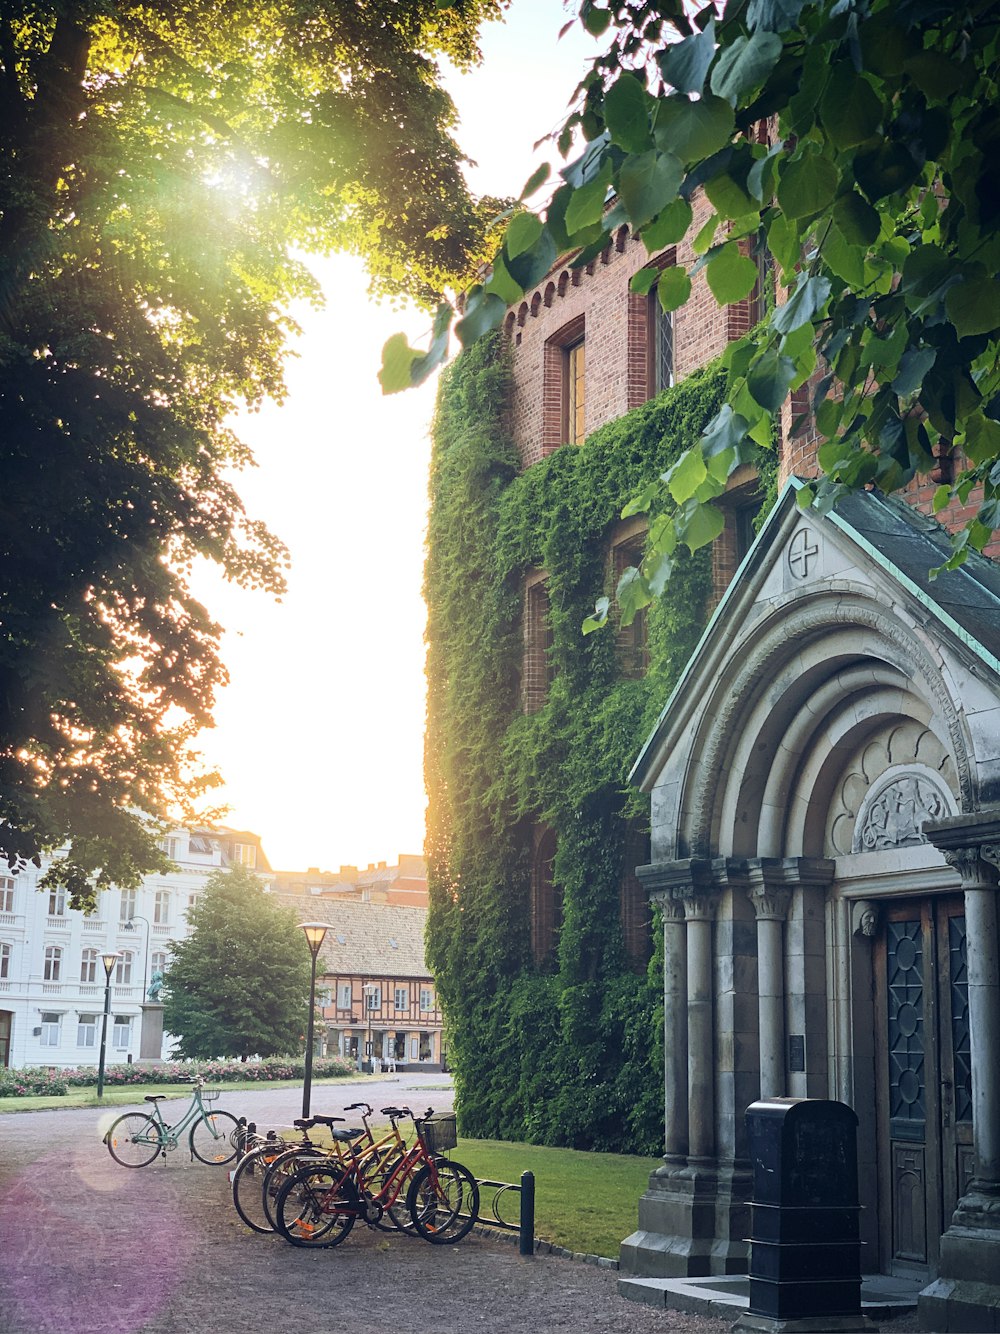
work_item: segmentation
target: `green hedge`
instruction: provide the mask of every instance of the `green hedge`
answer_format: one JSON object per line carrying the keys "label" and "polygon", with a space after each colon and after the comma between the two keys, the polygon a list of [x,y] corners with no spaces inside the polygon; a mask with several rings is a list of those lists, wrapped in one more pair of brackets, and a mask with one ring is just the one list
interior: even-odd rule
{"label": "green hedge", "polygon": [[[425,592],[428,604],[428,720],[425,769],[428,792],[429,959],[443,1001],[462,1134],[645,1154],[662,1151],[662,936],[653,923],[654,955],[645,976],[630,969],[618,915],[629,820],[648,825],[648,803],[626,785],[629,769],[703,628],[711,586],[710,550],[680,558],[666,597],[648,613],[650,670],[641,682],[620,677],[613,629],[582,637],[581,624],[608,585],[608,540],[629,497],[695,440],[722,400],[723,375],[713,366],[601,429],[579,447],[564,447],[522,473],[503,425],[509,365],[497,338],[467,350],[443,378],[435,426]],[[548,571],[555,678],[543,709],[526,717],[519,701],[523,573],[537,566]],[[554,878],[564,897],[558,960],[539,968],[530,955],[529,884],[532,829],[538,821],[556,830]],[[770,484],[774,458],[762,455],[761,466]]]}
{"label": "green hedge", "polygon": [[[200,1075],[211,1083],[266,1082],[304,1078],[304,1057],[269,1057],[256,1062],[222,1061],[198,1062],[168,1062],[152,1064],[115,1064],[105,1067],[105,1086],[112,1087],[171,1084]],[[27,1067],[19,1070],[0,1066],[0,1097],[22,1097],[43,1094],[55,1096],[65,1095],[72,1088],[97,1087],[97,1067],[62,1069],[51,1067]],[[337,1057],[313,1060],[313,1079],[340,1078],[356,1073],[355,1063]]]}

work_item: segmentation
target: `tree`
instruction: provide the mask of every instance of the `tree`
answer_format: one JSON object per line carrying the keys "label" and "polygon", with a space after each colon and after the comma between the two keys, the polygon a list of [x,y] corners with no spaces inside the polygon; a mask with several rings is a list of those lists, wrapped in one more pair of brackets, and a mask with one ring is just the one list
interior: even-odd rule
{"label": "tree", "polygon": [[237,867],[209,875],[203,896],[188,914],[192,932],[186,940],[172,943],[163,991],[165,1028],[179,1039],[175,1053],[185,1058],[208,1059],[219,1057],[286,1054],[299,1049],[307,1020],[311,977],[309,948],[292,912],[268,897],[259,878],[246,868]]}
{"label": "tree", "polygon": [[507,0],[406,0],[364,5],[326,0],[191,0],[163,5],[97,0],[5,1],[0,6],[0,853],[15,866],[63,844],[44,881],[68,885],[73,907],[93,907],[100,888],[137,885],[143,873],[169,865],[156,843],[162,817],[192,818],[210,780],[199,776],[193,738],[211,719],[214,694],[226,675],[218,654],[220,628],[190,593],[186,575],[197,558],[208,557],[240,584],[281,592],[285,554],[281,544],[243,511],[231,474],[252,461],[229,424],[234,408],[282,398],[288,299],[319,294],[295,250],[350,250],[366,257],[376,292],[425,301],[482,259],[484,222],[496,206],[472,201],[463,182],[453,107],[438,83],[437,54],[465,66],[477,59],[476,25],[499,14]]}
{"label": "tree", "polygon": [[[698,259],[689,272],[675,268],[656,287],[666,310],[683,306],[699,269],[721,305],[743,299],[758,280],[746,243],[761,239],[775,260],[780,295],[763,326],[729,347],[727,400],[696,446],[634,498],[624,513],[657,513],[641,575],[628,571],[630,612],[662,592],[679,541],[696,550],[722,531],[722,515],[711,503],[754,446],[771,443],[774,415],[788,394],[819,373],[813,404],[824,443],[819,451],[822,479],[800,493],[800,503],[826,510],[850,489],[874,486],[891,493],[921,474],[939,482],[934,508],[971,505],[974,514],[954,536],[950,568],[984,546],[1000,523],[1000,194],[994,160],[1000,141],[1000,5],[991,0],[731,0],[723,7],[680,0],[582,0],[579,18],[594,35],[610,33],[610,46],[580,83],[577,101],[557,141],[564,158],[580,132],[587,148],[565,168],[542,216],[522,206],[549,177],[545,167],[529,180],[488,278],[469,289],[455,331],[465,345],[498,325],[507,307],[541,279],[557,255],[576,250],[574,265],[588,264],[626,223],[653,254],[686,237],[692,224],[691,195],[703,189],[715,212],[692,240]],[[425,359],[397,338],[386,345],[382,376],[387,392],[426,374]],[[445,355],[449,312],[442,306],[430,357]],[[768,120],[777,127],[772,145],[758,142],[753,129]],[[635,290],[649,290],[658,273],[649,269],[632,281]],[[604,622],[609,602],[603,598],[586,629]]]}

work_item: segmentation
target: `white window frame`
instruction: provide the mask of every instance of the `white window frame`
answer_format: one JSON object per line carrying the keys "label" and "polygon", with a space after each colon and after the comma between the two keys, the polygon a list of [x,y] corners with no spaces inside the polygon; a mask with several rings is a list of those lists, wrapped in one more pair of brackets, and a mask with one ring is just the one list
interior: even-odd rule
{"label": "white window frame", "polygon": [[117,1050],[126,1050],[131,1044],[132,1022],[132,1016],[122,1015],[115,1015],[113,1019],[112,1038],[111,1045]]}
{"label": "white window frame", "polygon": [[58,946],[50,945],[45,947],[43,959],[43,981],[53,983],[60,982],[63,957],[63,949]]}
{"label": "white window frame", "polygon": [[10,974],[10,966],[12,951],[11,945],[5,942],[0,942],[0,980],[8,979]]}
{"label": "white window frame", "polygon": [[115,966],[114,975],[114,981],[116,985],[132,985],[132,967],[134,956],[133,951],[123,951],[120,956]]}
{"label": "white window frame", "polygon": [[122,889],[120,892],[121,896],[120,907],[119,920],[123,922],[129,922],[133,921],[135,916],[137,903],[137,889]]}
{"label": "white window frame", "polygon": [[42,1012],[40,1023],[41,1028],[40,1045],[44,1047],[56,1047],[60,1046],[61,1026],[61,1015],[53,1012]]}
{"label": "white window frame", "polygon": [[165,974],[167,967],[167,962],[168,956],[166,951],[153,951],[150,957],[150,974],[157,972]]}
{"label": "white window frame", "polygon": [[99,1015],[93,1013],[80,1013],[78,1016],[77,1047],[92,1048],[97,1047],[97,1027]]}
{"label": "white window frame", "polygon": [[366,1012],[373,1012],[381,1009],[382,1001],[382,991],[380,985],[371,984],[368,990],[363,992]]}
{"label": "white window frame", "polygon": [[0,876],[0,912],[13,913],[16,899],[16,887],[14,877]]}
{"label": "white window frame", "polygon": [[154,901],[153,920],[155,925],[168,925],[170,918],[171,891],[165,889],[155,890]]}
{"label": "white window frame", "polygon": [[352,1007],[352,987],[350,982],[342,982],[338,984],[337,993],[337,1008],[343,1010],[350,1010]]}
{"label": "white window frame", "polygon": [[409,1007],[409,988],[405,987],[395,987],[394,1008],[397,1011],[408,1011]]}
{"label": "white window frame", "polygon": [[66,912],[66,892],[65,887],[59,886],[49,891],[48,910],[48,916],[65,916]]}
{"label": "white window frame", "polygon": [[426,1012],[434,1010],[434,998],[432,988],[420,988],[419,1003],[419,1008],[421,1012]]}
{"label": "white window frame", "polygon": [[80,982],[87,984],[96,983],[98,978],[97,967],[100,956],[97,948],[89,947],[83,950],[81,954]]}
{"label": "white window frame", "polygon": [[255,844],[236,843],[234,846],[234,860],[235,864],[243,866],[249,869],[256,869],[257,848]]}

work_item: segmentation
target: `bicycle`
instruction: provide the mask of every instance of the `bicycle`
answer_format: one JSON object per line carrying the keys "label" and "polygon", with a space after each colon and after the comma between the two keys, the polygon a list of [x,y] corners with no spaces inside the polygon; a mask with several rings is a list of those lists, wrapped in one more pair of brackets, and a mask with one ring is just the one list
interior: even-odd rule
{"label": "bicycle", "polygon": [[220,1096],[220,1090],[204,1091],[204,1079],[198,1077],[191,1081],[194,1085],[191,1102],[178,1122],[172,1125],[164,1120],[158,1104],[167,1095],[146,1095],[143,1100],[152,1105],[152,1113],[130,1112],[118,1118],[102,1138],[115,1161],[128,1168],[141,1168],[178,1146],[182,1134],[190,1127],[188,1141],[192,1158],[211,1165],[222,1165],[236,1158],[240,1123],[230,1112],[210,1110],[205,1104]]}
{"label": "bicycle", "polygon": [[272,1130],[242,1160],[232,1175],[232,1190],[234,1206],[243,1222],[254,1231],[265,1234],[275,1230],[270,1205],[284,1180],[302,1166],[307,1158],[327,1156],[327,1150],[309,1139],[309,1130],[319,1122],[314,1118],[295,1120],[293,1124],[301,1133],[301,1138],[294,1142],[284,1139]]}
{"label": "bicycle", "polygon": [[[278,1231],[294,1246],[331,1248],[343,1242],[359,1217],[370,1226],[377,1226],[387,1212],[391,1215],[405,1189],[407,1210],[413,1230],[430,1242],[452,1244],[466,1235],[478,1218],[479,1192],[474,1176],[462,1165],[445,1159],[427,1142],[433,1138],[429,1125],[430,1113],[418,1119],[409,1108],[382,1108],[393,1124],[386,1153],[359,1153],[353,1149],[347,1165],[341,1156],[332,1155],[323,1162],[306,1165],[283,1185],[275,1201],[274,1215]],[[396,1122],[404,1116],[413,1119],[417,1135],[413,1144],[406,1148]]]}

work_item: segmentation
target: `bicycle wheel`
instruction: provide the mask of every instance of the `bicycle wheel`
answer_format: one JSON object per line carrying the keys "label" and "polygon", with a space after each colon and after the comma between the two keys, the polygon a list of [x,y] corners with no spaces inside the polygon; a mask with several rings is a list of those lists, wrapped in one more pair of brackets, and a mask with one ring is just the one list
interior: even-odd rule
{"label": "bicycle wheel", "polygon": [[272,1231],[277,1231],[275,1217],[275,1203],[281,1188],[289,1178],[314,1159],[326,1160],[329,1155],[317,1146],[294,1146],[279,1154],[266,1168],[261,1183],[262,1210],[268,1229]]}
{"label": "bicycle wheel", "polygon": [[416,1176],[408,1194],[407,1203],[415,1231],[425,1239],[436,1244],[452,1244],[462,1239],[471,1229],[479,1216],[479,1190],[477,1182],[468,1169],[459,1163],[449,1160],[427,1164]]}
{"label": "bicycle wheel", "polygon": [[105,1141],[112,1157],[121,1165],[132,1168],[140,1168],[152,1162],[160,1151],[161,1142],[158,1124],[154,1117],[138,1112],[132,1112],[119,1117],[111,1126],[105,1136]]}
{"label": "bicycle wheel", "polygon": [[237,1150],[231,1139],[234,1128],[238,1125],[237,1118],[228,1112],[220,1111],[207,1112],[193,1124],[190,1132],[189,1141],[191,1153],[202,1162],[212,1165],[221,1165],[229,1162],[236,1158]]}
{"label": "bicycle wheel", "polygon": [[243,1222],[255,1232],[268,1233],[275,1229],[265,1213],[263,1195],[263,1187],[268,1168],[274,1160],[280,1146],[270,1144],[265,1146],[260,1146],[244,1156],[234,1174],[232,1189],[234,1206]]}
{"label": "bicycle wheel", "polygon": [[357,1191],[352,1181],[343,1177],[343,1168],[337,1162],[310,1164],[284,1182],[273,1205],[277,1230],[293,1245],[301,1247],[330,1248],[341,1243],[352,1229],[360,1211],[360,1203]]}

